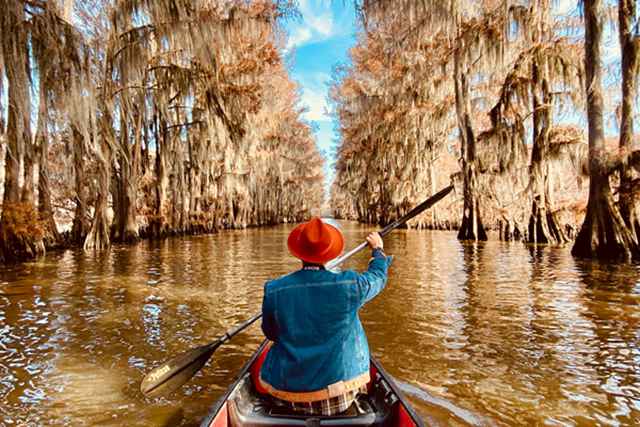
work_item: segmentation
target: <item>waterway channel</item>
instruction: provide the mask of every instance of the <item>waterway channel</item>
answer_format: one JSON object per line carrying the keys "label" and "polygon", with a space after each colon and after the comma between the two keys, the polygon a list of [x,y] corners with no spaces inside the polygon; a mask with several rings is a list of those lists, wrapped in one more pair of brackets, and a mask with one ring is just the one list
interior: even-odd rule
{"label": "waterway channel", "polygon": [[[387,289],[361,311],[372,351],[395,378],[425,420],[435,425],[632,425],[640,420],[640,266],[578,261],[571,256],[569,247],[538,247],[494,241],[478,244],[461,244],[452,232],[397,230],[385,239],[387,253],[395,255]],[[100,256],[72,250],[50,254],[36,262],[0,268],[0,426],[72,425],[133,426],[196,425],[263,338],[257,324],[218,350],[208,366],[180,391],[166,398],[145,399],[138,390],[140,380],[151,367],[187,349],[209,341],[260,309],[264,281],[298,268],[298,263],[287,254],[286,239],[292,226],[286,225],[114,247]],[[362,241],[370,227],[340,221],[349,249]],[[349,261],[343,268],[365,268],[369,255],[362,254]]]}

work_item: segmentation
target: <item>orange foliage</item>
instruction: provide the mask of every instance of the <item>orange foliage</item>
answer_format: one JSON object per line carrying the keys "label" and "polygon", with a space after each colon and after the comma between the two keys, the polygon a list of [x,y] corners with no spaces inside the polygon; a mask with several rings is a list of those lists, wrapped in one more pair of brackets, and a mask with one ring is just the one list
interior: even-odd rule
{"label": "orange foliage", "polygon": [[44,225],[40,220],[36,208],[30,203],[12,203],[3,206],[2,217],[2,222],[3,230],[6,235],[12,235],[21,240],[39,240],[43,238],[44,234]]}

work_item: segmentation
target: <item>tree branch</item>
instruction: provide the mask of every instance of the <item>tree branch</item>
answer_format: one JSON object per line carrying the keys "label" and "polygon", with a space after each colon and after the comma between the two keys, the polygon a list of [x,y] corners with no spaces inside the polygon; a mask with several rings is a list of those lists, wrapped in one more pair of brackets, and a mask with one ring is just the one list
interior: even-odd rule
{"label": "tree branch", "polygon": [[640,150],[636,150],[627,154],[623,152],[617,154],[611,155],[605,160],[606,170],[609,175],[618,171],[622,167],[625,160],[627,161],[629,165],[635,169],[636,171],[640,172]]}
{"label": "tree branch", "polygon": [[200,121],[195,121],[184,123],[177,124],[173,125],[167,127],[167,129],[170,129],[178,127],[188,127],[193,125],[200,124],[204,123],[204,121],[198,120]]}

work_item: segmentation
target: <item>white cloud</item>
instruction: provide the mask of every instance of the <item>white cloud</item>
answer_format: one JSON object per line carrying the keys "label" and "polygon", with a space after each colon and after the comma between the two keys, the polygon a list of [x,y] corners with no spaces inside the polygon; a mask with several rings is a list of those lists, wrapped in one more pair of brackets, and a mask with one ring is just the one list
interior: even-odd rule
{"label": "white cloud", "polygon": [[302,16],[302,20],[292,22],[289,26],[290,35],[286,49],[289,50],[294,47],[304,46],[306,44],[325,40],[335,35],[335,30],[334,19],[330,0],[301,0],[299,3],[299,9]]}
{"label": "white cloud", "polygon": [[332,119],[327,114],[328,107],[326,99],[326,92],[321,90],[316,90],[306,87],[302,89],[301,105],[308,110],[303,115],[303,119],[310,121],[328,121]]}
{"label": "white cloud", "polygon": [[300,102],[300,106],[308,109],[303,115],[304,119],[310,121],[330,121],[331,119],[328,113],[329,109],[327,101],[327,85],[330,79],[329,74],[321,72],[308,72],[293,77],[300,83],[302,90]]}
{"label": "white cloud", "polygon": [[317,16],[310,14],[304,14],[304,22],[313,29],[313,31],[317,33],[322,36],[327,37],[332,35],[333,29],[333,16],[330,10],[328,12]]}
{"label": "white cloud", "polygon": [[312,33],[310,29],[305,27],[296,27],[292,32],[287,42],[286,50],[290,50],[293,47],[304,45],[307,42],[312,39]]}

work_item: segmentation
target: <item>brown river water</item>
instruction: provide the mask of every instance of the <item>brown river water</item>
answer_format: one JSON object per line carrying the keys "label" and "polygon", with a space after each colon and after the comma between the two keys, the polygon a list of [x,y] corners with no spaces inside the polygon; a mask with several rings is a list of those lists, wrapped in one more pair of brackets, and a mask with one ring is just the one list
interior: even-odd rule
{"label": "brown river water", "polygon": [[[536,247],[493,241],[475,245],[458,243],[454,233],[397,230],[385,239],[387,253],[395,255],[387,289],[361,312],[372,351],[397,381],[428,425],[629,425],[640,424],[640,266],[610,265],[574,260],[568,248]],[[218,350],[206,368],[181,390],[168,398],[144,399],[138,390],[140,379],[151,367],[185,350],[211,340],[259,310],[263,282],[299,266],[287,253],[286,240],[291,225],[268,228],[223,232],[215,235],[181,238],[116,247],[99,257],[74,250],[52,254],[39,261],[12,267],[0,267],[0,426],[64,425],[139,426],[196,425],[263,338],[257,324]],[[368,228],[354,223],[341,222],[349,249],[362,241]],[[343,267],[364,269],[369,254],[359,254]]]}

